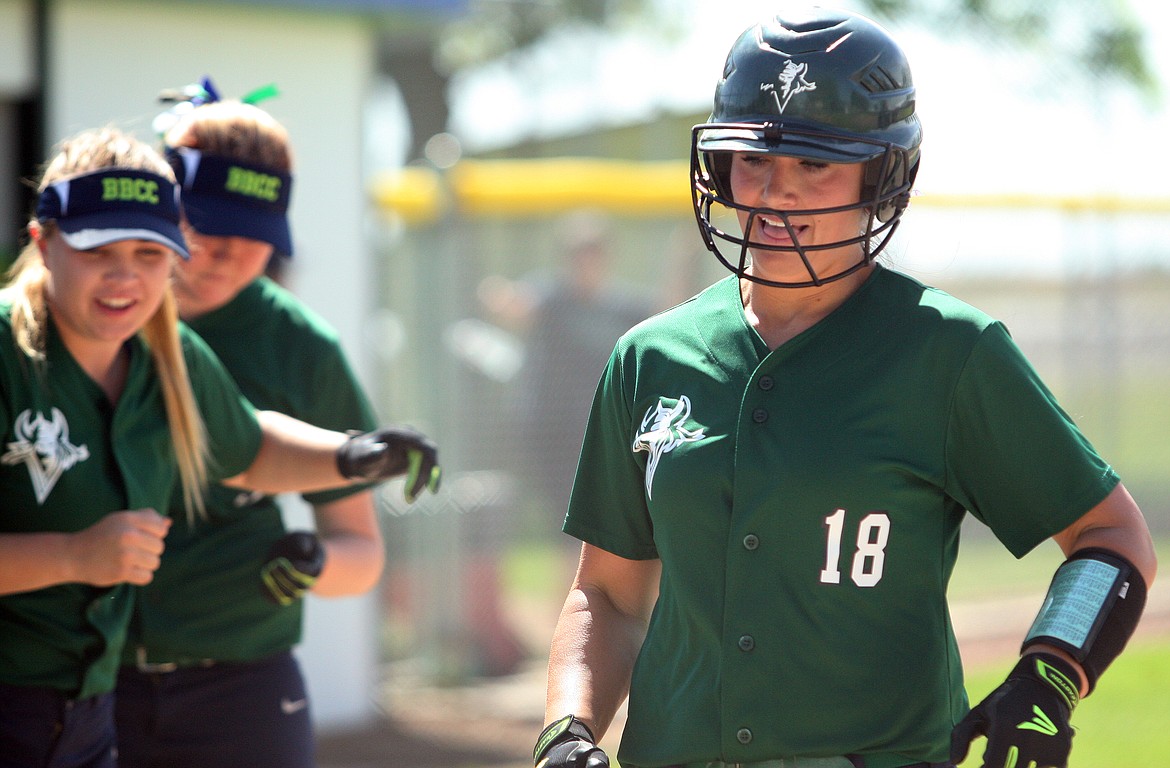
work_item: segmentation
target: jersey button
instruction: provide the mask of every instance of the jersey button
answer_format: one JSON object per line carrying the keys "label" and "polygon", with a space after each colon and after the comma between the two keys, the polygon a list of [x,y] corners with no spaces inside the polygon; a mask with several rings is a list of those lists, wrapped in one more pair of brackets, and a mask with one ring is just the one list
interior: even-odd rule
{"label": "jersey button", "polygon": [[762,408],[758,408],[752,411],[752,419],[756,424],[761,424],[767,421],[769,417],[768,411]]}
{"label": "jersey button", "polygon": [[754,534],[748,534],[743,539],[743,544],[744,548],[750,551],[753,551],[757,549],[759,545],[759,538]]}
{"label": "jersey button", "polygon": [[758,381],[758,386],[761,390],[766,391],[772,390],[775,384],[773,377],[769,376],[761,376]]}
{"label": "jersey button", "polygon": [[752,651],[755,647],[755,639],[750,635],[745,634],[738,639],[738,646],[741,651],[748,652]]}
{"label": "jersey button", "polygon": [[746,728],[741,728],[737,731],[736,736],[737,740],[742,744],[748,744],[753,740],[753,735],[750,729]]}

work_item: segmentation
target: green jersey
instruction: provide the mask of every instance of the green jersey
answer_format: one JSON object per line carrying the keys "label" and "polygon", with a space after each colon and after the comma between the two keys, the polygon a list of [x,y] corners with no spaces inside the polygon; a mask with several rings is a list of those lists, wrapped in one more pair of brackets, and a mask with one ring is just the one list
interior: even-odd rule
{"label": "green jersey", "polygon": [[[159,569],[151,583],[141,589],[123,663],[133,663],[140,646],[150,662],[190,663],[198,660],[251,661],[291,648],[301,640],[302,600],[281,608],[264,599],[259,573],[273,542],[285,533],[279,506],[274,498],[213,485],[206,498],[209,519],[188,525],[185,517],[176,513]],[[336,332],[297,298],[267,278],[257,279],[226,305],[193,320],[189,325],[216,353],[255,407],[277,411],[327,429],[367,431],[376,427],[374,414],[343,354]],[[303,495],[309,503],[322,503],[367,489],[363,485]]]}
{"label": "green jersey", "polygon": [[[148,349],[138,336],[126,342],[130,359],[126,383],[117,404],[111,404],[99,386],[80,368],[49,323],[45,365],[39,372],[15,343],[8,300],[0,304],[0,428],[0,489],[0,533],[78,532],[114,511],[151,508],[164,514],[177,494],[177,470],[159,382]],[[15,685],[49,687],[83,698],[113,690],[134,592],[126,583],[110,588],[71,583],[0,597],[0,682]],[[181,328],[184,357],[216,461],[210,470],[217,479],[237,474],[250,465],[259,447],[261,433],[253,410],[210,350],[193,334]]]}
{"label": "green jersey", "polygon": [[734,276],[635,327],[619,340],[597,390],[564,531],[624,558],[662,560],[661,590],[632,678],[627,724],[618,757],[626,766],[657,766],[706,760],[749,762],[792,756],[869,755],[894,765],[947,759],[950,730],[968,709],[946,595],[965,512],[975,514],[1018,557],[1073,522],[1107,495],[1119,481],[1057,404],[1000,323],[949,295],[879,267],[858,291],[816,325],[771,352],[747,322]]}

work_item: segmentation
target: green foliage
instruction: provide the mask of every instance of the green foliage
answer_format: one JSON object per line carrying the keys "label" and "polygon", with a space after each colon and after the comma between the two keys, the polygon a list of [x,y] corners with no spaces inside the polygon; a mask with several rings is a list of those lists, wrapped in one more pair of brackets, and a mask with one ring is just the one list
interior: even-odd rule
{"label": "green foliage", "polygon": [[678,34],[682,32],[677,23],[685,14],[660,13],[656,0],[495,0],[481,0],[469,4],[468,14],[450,24],[443,34],[438,54],[442,67],[450,71],[483,63],[537,43],[557,29],[574,25],[601,30],[614,30],[629,25],[653,26],[657,33]]}
{"label": "green foliage", "polygon": [[1103,3],[1098,0],[1053,3],[1042,0],[960,0],[951,3],[934,0],[871,0],[868,4],[875,17],[889,21],[913,20],[930,27],[964,30],[1008,46],[1017,46],[1044,57],[1055,70],[1079,73],[1088,79],[1115,79],[1152,94],[1157,85],[1146,50],[1146,35],[1125,0]]}
{"label": "green foliage", "polygon": [[[1115,78],[1149,92],[1156,84],[1148,59],[1145,34],[1131,12],[1128,0],[1079,0],[1055,3],[1037,0],[867,0],[869,14],[885,22],[913,20],[931,28],[964,30],[1011,45],[1017,45],[1053,60],[1059,69],[1084,72],[1087,76]],[[484,0],[471,3],[468,15],[449,26],[439,55],[450,70],[485,62],[537,42],[559,27],[575,25],[611,30],[626,26],[641,26],[661,34],[680,34],[678,26],[688,14],[666,9],[686,7],[686,2],[659,0]]]}
{"label": "green foliage", "polygon": [[1133,26],[1116,26],[1112,28],[1096,30],[1091,34],[1086,53],[1086,60],[1091,67],[1115,72],[1125,79],[1146,87],[1152,86],[1154,81],[1152,74],[1148,67],[1142,48],[1144,41],[1141,31]]}

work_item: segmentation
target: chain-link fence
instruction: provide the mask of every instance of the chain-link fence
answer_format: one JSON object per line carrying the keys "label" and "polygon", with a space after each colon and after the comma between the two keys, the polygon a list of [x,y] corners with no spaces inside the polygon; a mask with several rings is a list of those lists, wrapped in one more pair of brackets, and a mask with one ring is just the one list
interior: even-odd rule
{"label": "chain-link fence", "polygon": [[[411,417],[439,439],[450,483],[442,496],[416,508],[394,509],[387,526],[391,560],[388,655],[429,657],[434,672],[445,677],[507,670],[525,636],[516,594],[559,600],[568,584],[576,545],[559,531],[591,395],[616,336],[640,317],[676,303],[727,273],[701,244],[687,200],[689,127],[707,117],[699,112],[527,143],[495,154],[528,160],[482,162],[445,154],[444,170],[410,167],[413,189],[383,190],[379,289],[383,310],[373,340],[381,361],[378,393],[386,412]],[[886,261],[1002,319],[1070,414],[1121,474],[1161,537],[1170,533],[1169,445],[1170,323],[1170,201],[1142,176],[1165,177],[1150,154],[1125,151],[1156,136],[1160,27],[1122,7],[1089,2],[949,3],[929,0],[883,0],[864,7],[897,33],[913,64],[927,140],[917,196]],[[683,0],[645,4],[672,8],[673,32],[693,60],[732,42],[722,23],[741,9]],[[603,66],[590,60],[569,65],[563,44],[542,60],[539,49],[510,59],[532,102],[555,105],[575,67]],[[543,652],[554,616],[540,612],[535,652]],[[557,62],[548,77],[522,62]],[[626,72],[631,89],[645,72],[632,67]],[[659,85],[672,66],[649,73]],[[495,116],[475,111],[469,125]],[[681,18],[708,19],[680,26]]]}
{"label": "chain-link fence", "polygon": [[[412,414],[441,442],[448,481],[441,496],[410,508],[394,508],[387,526],[391,558],[388,653],[392,656],[420,655],[443,678],[506,672],[526,653],[542,653],[554,615],[537,613],[541,631],[531,634],[514,590],[532,590],[533,606],[564,596],[578,544],[559,532],[590,398],[616,336],[638,319],[692,294],[727,273],[703,247],[685,205],[672,215],[614,210],[460,215],[457,210],[438,223],[400,229],[381,253],[383,302],[381,396],[390,412]],[[915,200],[887,262],[1002,319],[1065,406],[1105,456],[1114,462],[1159,532],[1170,530],[1170,448],[1165,439],[1170,424],[1170,251],[1158,236],[1170,220],[1158,201],[1039,197],[957,198],[925,194]]]}

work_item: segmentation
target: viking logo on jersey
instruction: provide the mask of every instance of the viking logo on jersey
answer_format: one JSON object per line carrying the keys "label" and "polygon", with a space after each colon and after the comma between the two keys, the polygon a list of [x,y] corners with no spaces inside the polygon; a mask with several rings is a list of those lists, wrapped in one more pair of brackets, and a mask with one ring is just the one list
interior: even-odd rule
{"label": "viking logo on jersey", "polygon": [[796,94],[816,89],[816,83],[808,81],[806,77],[808,69],[807,63],[798,63],[789,60],[778,77],[778,83],[764,83],[759,87],[763,91],[771,92],[776,102],[779,113],[783,113],[790,99]]}
{"label": "viking logo on jersey", "polygon": [[265,493],[258,491],[241,491],[233,497],[233,506],[238,509],[241,509],[258,503],[266,497]]}
{"label": "viking logo on jersey", "polygon": [[89,459],[89,451],[86,445],[76,446],[69,442],[69,428],[64,414],[54,407],[49,418],[39,413],[34,416],[31,410],[26,410],[19,414],[14,425],[17,440],[7,444],[7,451],[0,459],[4,464],[15,465],[23,462],[28,467],[38,504],[43,504],[62,474],[76,464]]}
{"label": "viking logo on jersey", "polygon": [[658,403],[648,409],[642,421],[640,429],[633,442],[632,448],[634,452],[645,451],[649,454],[645,478],[647,498],[652,498],[652,485],[656,469],[662,456],[674,450],[678,445],[699,440],[705,436],[705,427],[690,429],[684,426],[690,416],[691,404],[688,397],[684,395],[675,400],[660,396]]}

